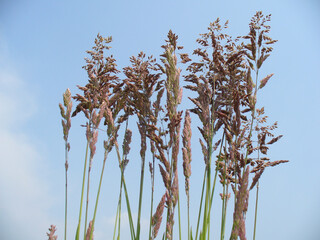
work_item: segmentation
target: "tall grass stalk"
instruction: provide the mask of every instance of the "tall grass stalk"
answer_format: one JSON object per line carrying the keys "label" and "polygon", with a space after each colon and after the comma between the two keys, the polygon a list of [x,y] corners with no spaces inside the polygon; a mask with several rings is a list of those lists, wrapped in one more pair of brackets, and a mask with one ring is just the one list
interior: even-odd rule
{"label": "tall grass stalk", "polygon": [[65,154],[66,164],[65,169],[66,167],[65,176],[65,221],[64,238],[66,240],[67,238],[67,214],[68,198],[68,190],[67,192],[68,186],[68,176],[67,172],[68,166],[67,168],[68,164],[67,166],[68,160],[68,144],[66,141],[65,148]]}
{"label": "tall grass stalk", "polygon": [[[86,198],[86,202],[85,215],[84,232],[84,240],[86,240],[87,224],[88,212],[89,196],[89,192],[90,180],[90,176],[91,170],[89,165],[89,167],[87,177],[87,189],[86,194],[87,192]],[[90,162],[92,161],[90,157],[89,163]],[[89,164],[90,166],[90,163]]]}
{"label": "tall grass stalk", "polygon": [[[150,208],[150,213],[149,230],[149,234],[148,239],[151,240],[152,240],[151,236],[152,226],[153,209],[154,195],[154,172],[155,160],[155,156],[153,152],[152,163],[153,164],[148,166],[150,166],[151,182],[151,198],[150,203],[151,201]],[[154,149],[154,146],[153,147]]]}
{"label": "tall grass stalk", "polygon": [[[90,184],[90,180],[92,165],[93,158],[95,154],[96,148],[96,143],[98,139],[98,129],[97,129],[101,119],[102,115],[104,114],[104,108],[105,104],[105,103],[101,105],[102,109],[99,110],[103,113],[97,116],[95,109],[93,112],[90,119],[90,124],[87,124],[87,133],[86,131],[87,138],[89,142],[90,153],[89,162],[88,172],[87,183],[87,193],[86,206],[84,230],[84,240],[86,240],[88,234],[87,229],[88,210],[89,206],[89,196]],[[89,230],[90,230],[89,234],[91,235],[93,227],[93,223],[91,221],[91,226],[89,226]]]}
{"label": "tall grass stalk", "polygon": [[[209,238],[210,219],[210,205],[211,187],[211,164],[209,164],[207,165],[206,184],[205,199],[204,214],[202,232],[201,239],[205,240],[207,237],[208,236]],[[209,163],[211,163],[211,153],[210,149],[208,153],[209,159]]]}
{"label": "tall grass stalk", "polygon": [[255,240],[256,234],[256,228],[257,218],[258,204],[259,188],[259,181],[257,182],[256,191],[256,195],[255,210],[255,214],[254,223],[254,227],[253,240]]}
{"label": "tall grass stalk", "polygon": [[[213,199],[215,190],[216,182],[218,174],[218,166],[216,166],[215,173],[213,181],[212,188],[211,192],[210,197],[209,212],[211,212],[212,205],[213,203]],[[225,134],[223,133],[220,146],[219,154],[217,158],[217,161],[220,161],[221,159],[221,155],[223,143],[225,142]]]}
{"label": "tall grass stalk", "polygon": [[[118,224],[117,222],[118,228],[118,232],[117,239],[120,239],[121,227],[121,212],[122,196],[123,183],[122,179],[123,173],[121,169],[121,178],[120,187],[119,198],[118,203],[119,213]],[[131,239],[133,236],[132,231],[130,231],[131,235]]]}
{"label": "tall grass stalk", "polygon": [[197,225],[195,239],[197,239],[198,235],[199,227],[200,223],[200,219],[202,210],[202,206],[204,193],[206,176],[206,170],[204,173],[204,176],[202,185],[201,196],[198,215],[197,221]]}
{"label": "tall grass stalk", "polygon": [[123,185],[125,194],[125,198],[128,212],[129,221],[130,231],[133,238],[131,239],[135,239],[135,231],[133,223],[131,209],[130,205],[129,198],[126,185],[124,177],[123,178]]}
{"label": "tall grass stalk", "polygon": [[224,186],[223,191],[222,197],[223,195],[222,209],[221,226],[221,234],[220,239],[223,240],[225,235],[225,228],[226,220],[227,210],[228,194],[228,185],[226,186]]}
{"label": "tall grass stalk", "polygon": [[121,197],[122,187],[123,187],[125,195],[126,205],[127,205],[128,217],[130,229],[131,239],[135,239],[135,233],[132,216],[129,198],[125,181],[124,174],[124,165],[121,159],[119,148],[119,147],[116,141],[115,145],[118,159],[119,165],[121,169],[121,177],[120,182],[121,180],[120,188],[119,205],[119,213],[120,211],[119,217],[119,221],[118,230],[119,228],[118,234],[118,238],[120,238],[120,231],[121,213]]}
{"label": "tall grass stalk", "polygon": [[84,166],[83,175],[82,186],[80,202],[80,208],[79,213],[78,224],[76,232],[76,236],[75,239],[78,240],[79,240],[80,234],[81,219],[82,215],[82,211],[83,197],[84,193],[85,179],[87,163],[88,152],[89,146],[89,141],[87,141],[86,151],[85,156]]}
{"label": "tall grass stalk", "polygon": [[[100,194],[102,182],[105,166],[106,160],[107,160],[108,152],[109,151],[105,150],[103,164],[101,171],[101,173],[99,183],[98,191],[97,193],[95,205],[93,218],[92,223],[92,229],[94,229],[94,227],[96,216],[98,205]],[[90,234],[90,240],[92,240],[93,236],[93,231],[91,231]]]}
{"label": "tall grass stalk", "polygon": [[68,141],[69,132],[71,127],[71,114],[72,108],[71,93],[69,89],[67,89],[63,95],[63,106],[61,103],[59,104],[60,112],[62,119],[63,134],[63,138],[65,142],[65,218],[64,235],[64,239],[66,240],[67,238],[67,218],[68,198],[68,169],[69,165],[68,160],[68,153],[70,149],[70,145]]}
{"label": "tall grass stalk", "polygon": [[[140,224],[142,203],[143,193],[144,178],[145,160],[145,151],[141,150],[141,163],[140,182],[139,195],[138,214],[137,224],[136,233],[136,240],[139,240],[140,238]],[[145,144],[146,144],[146,129],[144,125],[143,124],[141,132],[142,131],[144,131],[142,135],[141,133],[141,138],[145,138],[140,141]]]}
{"label": "tall grass stalk", "polygon": [[[179,223],[178,221],[179,229],[179,240],[181,240],[181,221],[180,206],[180,198],[178,195],[178,219]],[[189,218],[188,221],[189,223]]]}
{"label": "tall grass stalk", "polygon": [[[222,208],[221,225],[221,234],[220,239],[223,240],[224,238],[225,231],[226,213],[227,209],[228,193],[228,185],[227,181],[228,181],[226,176],[227,166],[227,159],[225,156],[224,161],[223,178],[223,192],[221,196],[222,200]],[[220,148],[220,152],[219,156],[221,156],[221,150]],[[226,145],[226,142],[225,140],[225,144]],[[225,146],[225,148],[227,147]]]}
{"label": "tall grass stalk", "polygon": [[116,233],[118,221],[119,216],[120,212],[119,206],[119,202],[118,201],[116,215],[114,227],[113,240],[115,240]]}
{"label": "tall grass stalk", "polygon": [[[217,175],[217,168],[215,171],[214,180],[213,178],[212,190],[211,187],[211,162],[213,149],[212,142],[212,137],[209,141],[208,155],[208,164],[206,170],[205,177],[206,175],[206,186],[205,199],[204,214],[203,218],[202,239],[209,239],[210,237],[210,228],[211,210],[216,181]],[[212,133],[211,137],[213,135],[213,131]]]}

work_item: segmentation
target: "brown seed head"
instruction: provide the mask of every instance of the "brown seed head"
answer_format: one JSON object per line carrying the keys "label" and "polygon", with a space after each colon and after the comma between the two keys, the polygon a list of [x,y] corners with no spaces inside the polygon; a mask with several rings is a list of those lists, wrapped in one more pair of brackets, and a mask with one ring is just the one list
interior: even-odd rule
{"label": "brown seed head", "polygon": [[259,89],[263,88],[267,83],[269,80],[274,74],[270,74],[268,75],[260,81],[260,84]]}
{"label": "brown seed head", "polygon": [[47,233],[48,239],[49,240],[57,240],[57,236],[55,235],[54,235],[56,230],[56,226],[55,225],[51,225],[49,229],[49,233]]}
{"label": "brown seed head", "polygon": [[123,153],[124,155],[128,155],[128,154],[130,150],[130,146],[132,134],[132,131],[129,129],[127,129],[125,135],[123,143]]}
{"label": "brown seed head", "polygon": [[[92,233],[94,230],[93,226],[92,225],[92,220],[91,220],[88,227],[86,234],[86,240],[90,240],[91,231]],[[92,240],[95,238],[92,236],[91,240],[92,238]],[[91,234],[93,235],[93,233]]]}
{"label": "brown seed head", "polygon": [[155,213],[152,218],[152,223],[153,229],[152,233],[153,237],[152,239],[155,239],[158,233],[160,226],[161,226],[162,218],[164,207],[165,202],[166,198],[166,194],[164,194],[161,199],[158,205]]}

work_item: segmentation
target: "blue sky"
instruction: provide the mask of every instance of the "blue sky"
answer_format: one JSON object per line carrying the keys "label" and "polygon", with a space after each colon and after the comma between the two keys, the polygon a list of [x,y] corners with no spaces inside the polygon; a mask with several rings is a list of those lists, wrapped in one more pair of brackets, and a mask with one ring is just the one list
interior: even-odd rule
{"label": "blue sky", "polygon": [[[206,32],[208,25],[218,17],[225,21],[229,19],[229,34],[234,36],[247,34],[249,21],[256,11],[261,10],[266,14],[272,13],[271,36],[279,41],[275,45],[273,54],[263,68],[262,75],[275,74],[259,96],[258,104],[265,107],[270,122],[279,121],[277,133],[285,135],[270,151],[270,157],[275,160],[288,159],[290,163],[266,170],[261,180],[257,239],[285,239],[296,240],[305,239],[316,240],[320,234],[320,198],[319,177],[320,161],[318,151],[320,127],[320,80],[319,76],[320,4],[317,0],[297,1],[248,1],[187,1],[120,1],[16,1],[2,0],[0,4],[0,100],[1,104],[0,131],[0,239],[46,239],[45,233],[50,224],[57,224],[59,239],[63,238],[64,200],[64,150],[58,105],[66,88],[70,88],[73,94],[78,93],[76,85],[84,85],[87,80],[85,71],[81,68],[84,64],[85,51],[91,48],[97,33],[113,37],[112,50],[120,69],[129,63],[129,57],[143,51],[158,58],[167,33],[171,29],[179,35],[179,44],[185,46],[185,52],[191,52],[196,46],[195,41],[199,34]],[[79,125],[85,123],[83,117],[73,119],[70,138],[71,142],[69,177],[70,181],[69,220],[70,226],[68,234],[71,240],[75,231],[80,192],[80,185],[85,144],[84,131]],[[113,226],[120,173],[114,157],[108,160],[95,235],[97,240],[110,238]],[[202,181],[203,167],[197,136],[195,121],[194,125],[193,154],[191,185],[194,206],[198,206],[199,187]],[[140,164],[137,157],[129,163],[126,177],[132,197],[132,205],[137,206],[138,172]],[[251,207],[247,217],[248,239],[251,239],[253,212]],[[216,198],[213,221],[218,223],[220,218],[220,201]],[[98,150],[93,171],[100,168],[102,152]],[[143,226],[147,224],[149,206],[143,212]],[[123,238],[127,233],[128,225],[123,223]],[[183,107],[192,107],[186,97]],[[150,185],[146,173],[146,194]],[[254,199],[253,192],[250,199],[252,207]],[[156,194],[159,200],[162,192]],[[133,122],[130,127],[136,129]],[[148,195],[143,201],[148,202]],[[93,179],[93,185],[98,181]]]}

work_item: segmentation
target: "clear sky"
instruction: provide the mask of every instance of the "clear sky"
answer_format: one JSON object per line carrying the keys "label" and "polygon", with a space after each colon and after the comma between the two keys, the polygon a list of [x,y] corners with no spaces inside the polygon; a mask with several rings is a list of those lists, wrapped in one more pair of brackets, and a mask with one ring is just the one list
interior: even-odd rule
{"label": "clear sky", "polygon": [[[143,51],[158,58],[167,33],[171,29],[179,35],[179,42],[188,53],[197,46],[195,41],[199,34],[205,32],[210,23],[219,17],[224,21],[229,20],[229,34],[234,36],[247,34],[249,21],[256,11],[262,10],[266,14],[272,13],[271,35],[277,41],[272,55],[264,66],[262,74],[275,74],[259,97],[258,104],[265,107],[271,123],[278,120],[278,133],[285,135],[278,143],[272,146],[270,156],[273,160],[288,159],[290,163],[266,170],[262,176],[258,217],[257,239],[262,240],[272,239],[315,240],[320,237],[320,164],[319,151],[320,117],[320,79],[319,75],[320,61],[320,3],[316,0],[222,1],[186,0],[138,1],[71,1],[1,0],[0,5],[0,212],[0,239],[29,239],[38,240],[47,238],[45,234],[50,224],[57,224],[59,239],[63,239],[64,203],[64,149],[58,105],[66,88],[70,88],[73,94],[78,93],[76,85],[84,85],[87,80],[85,71],[81,68],[84,64],[85,51],[91,48],[97,33],[113,37],[112,51],[120,69],[129,63],[129,57]],[[70,136],[71,146],[69,172],[69,239],[73,239],[78,215],[81,176],[85,144],[84,131],[80,126],[86,119],[79,117],[73,120]],[[115,157],[108,159],[95,234],[97,240],[110,238],[113,227],[120,174]],[[194,121],[193,155],[191,184],[194,207],[192,213],[194,226],[200,186],[203,174],[203,164]],[[136,158],[129,163],[127,177],[133,206],[137,206],[138,176],[140,161]],[[248,239],[252,236],[254,192],[247,217]],[[216,198],[212,222],[220,222],[220,200]],[[143,216],[143,230],[147,227],[149,208],[146,195]],[[103,152],[99,150],[93,168],[99,169]],[[146,193],[150,192],[149,176],[146,172]],[[129,226],[123,223],[124,240]],[[184,107],[192,107],[186,97]],[[134,149],[139,149],[137,144],[132,147],[134,156]],[[158,202],[162,192],[156,194]],[[183,181],[180,180],[183,195]],[[231,232],[228,224],[227,235]],[[133,122],[130,127],[136,129]],[[93,186],[92,192],[97,192]]]}

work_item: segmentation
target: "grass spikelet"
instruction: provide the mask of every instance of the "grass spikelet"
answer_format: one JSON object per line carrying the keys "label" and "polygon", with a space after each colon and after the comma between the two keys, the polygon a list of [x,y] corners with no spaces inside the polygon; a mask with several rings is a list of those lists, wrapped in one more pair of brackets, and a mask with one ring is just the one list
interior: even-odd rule
{"label": "grass spikelet", "polygon": [[259,86],[260,89],[264,87],[266,85],[269,80],[274,74],[270,74],[268,75],[260,81],[260,85]]}
{"label": "grass spikelet", "polygon": [[158,205],[155,213],[152,218],[152,229],[153,227],[152,234],[152,239],[155,239],[157,237],[158,233],[159,230],[161,225],[163,212],[165,204],[166,198],[166,194],[164,194],[161,199]]}
{"label": "grass spikelet", "polygon": [[94,239],[93,236],[93,232],[94,230],[93,225],[91,220],[89,223],[89,224],[86,234],[86,240],[93,240]]}
{"label": "grass spikelet", "polygon": [[259,180],[261,176],[264,171],[264,169],[263,167],[260,171],[256,172],[256,173],[252,181],[252,183],[249,189],[250,190],[252,190],[256,184]]}
{"label": "grass spikelet", "polygon": [[56,226],[55,225],[51,225],[49,229],[49,233],[47,233],[48,239],[49,240],[57,240],[57,236],[55,235],[54,235],[56,230]]}

